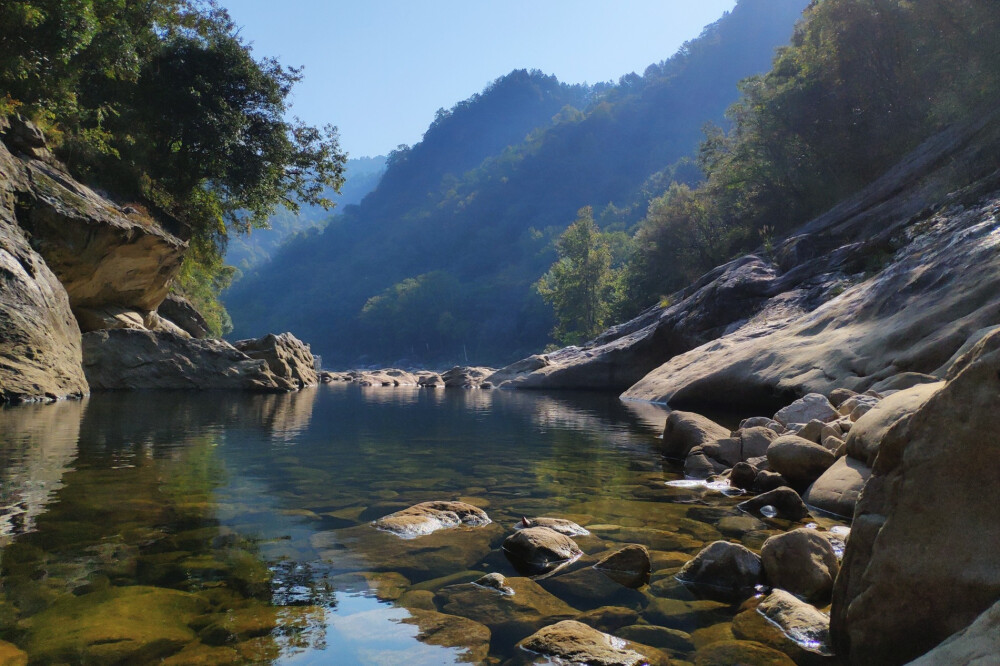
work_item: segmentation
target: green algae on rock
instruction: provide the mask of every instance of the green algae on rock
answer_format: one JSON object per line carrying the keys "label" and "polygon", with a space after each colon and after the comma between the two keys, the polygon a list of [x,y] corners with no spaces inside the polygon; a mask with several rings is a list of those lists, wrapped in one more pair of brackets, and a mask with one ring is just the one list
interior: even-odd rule
{"label": "green algae on rock", "polygon": [[105,663],[137,662],[156,659],[170,655],[196,639],[196,634],[188,624],[208,610],[208,604],[196,595],[168,589],[145,586],[131,586],[105,589],[81,596],[60,600],[47,609],[23,621],[27,634],[26,644],[32,660],[44,663],[75,662],[79,661]]}

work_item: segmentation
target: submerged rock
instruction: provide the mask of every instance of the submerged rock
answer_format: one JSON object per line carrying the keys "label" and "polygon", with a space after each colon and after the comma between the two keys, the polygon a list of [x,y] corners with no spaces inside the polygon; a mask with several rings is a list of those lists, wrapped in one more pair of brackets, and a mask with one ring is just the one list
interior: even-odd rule
{"label": "submerged rock", "polygon": [[548,572],[581,556],[583,552],[572,539],[561,533],[546,527],[530,527],[521,529],[505,539],[503,543],[503,551],[511,562],[525,573],[535,575]]}
{"label": "submerged rock", "polygon": [[604,557],[593,567],[624,587],[637,588],[648,582],[651,571],[650,555],[647,549],[641,545],[631,544]]}
{"label": "submerged rock", "polygon": [[523,636],[554,620],[572,618],[580,612],[545,590],[537,583],[527,578],[511,577],[505,579],[506,585],[513,590],[513,594],[497,594],[496,590],[473,583],[464,583],[447,586],[439,590],[435,596],[435,601],[442,612],[469,618],[490,627],[497,634],[518,634]]}
{"label": "submerged rock", "polygon": [[570,537],[579,536],[588,536],[591,532],[572,521],[564,519],[547,517],[536,517],[534,518],[522,518],[522,520],[515,524],[514,529],[519,530],[531,527],[545,527]]}
{"label": "submerged rock", "polygon": [[462,526],[477,527],[490,524],[491,520],[485,512],[477,507],[463,502],[447,501],[431,501],[418,504],[373,521],[372,525],[379,529],[392,533],[404,538],[412,538],[430,534],[439,530]]}
{"label": "submerged rock", "polygon": [[698,554],[683,567],[676,577],[681,582],[710,598],[722,600],[738,600],[752,595],[757,584],[761,582],[762,567],[760,557],[743,546],[724,541],[717,541],[702,549]]}
{"label": "submerged rock", "polygon": [[110,587],[77,597],[65,598],[23,622],[27,630],[26,646],[33,659],[43,663],[134,663],[151,662],[175,652],[197,638],[189,623],[208,610],[208,604],[198,596],[170,589],[145,586],[125,587]]}
{"label": "submerged rock", "polygon": [[489,652],[491,632],[485,625],[463,617],[425,610],[411,608],[407,610],[412,616],[400,621],[404,624],[415,625],[418,629],[417,639],[428,644],[461,649],[462,661],[470,663],[483,663]]}
{"label": "submerged rock", "polygon": [[829,599],[833,584],[840,567],[835,550],[828,539],[814,529],[802,528],[767,538],[761,549],[761,560],[768,583],[812,602],[823,602]]}
{"label": "submerged rock", "polygon": [[566,620],[541,629],[519,643],[520,648],[573,663],[601,666],[638,666],[642,664],[654,664],[665,663],[664,659],[650,650],[645,654],[634,649],[640,647],[635,644],[597,630],[583,623],[572,620]]}
{"label": "submerged rock", "polygon": [[736,664],[743,666],[795,666],[795,662],[784,653],[757,642],[742,640],[723,640],[711,644],[698,650],[694,656],[696,666],[732,666]]}

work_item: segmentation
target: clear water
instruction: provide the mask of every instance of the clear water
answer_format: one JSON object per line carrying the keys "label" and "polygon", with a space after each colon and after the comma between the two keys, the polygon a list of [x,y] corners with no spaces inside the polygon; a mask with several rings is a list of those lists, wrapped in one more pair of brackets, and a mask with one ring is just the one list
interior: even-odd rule
{"label": "clear water", "polygon": [[[671,656],[688,659],[701,641],[724,634],[738,607],[695,599],[672,579],[678,567],[707,542],[728,537],[756,547],[777,528],[738,514],[735,499],[703,487],[669,487],[680,472],[656,452],[665,412],[652,406],[623,404],[612,396],[535,394],[498,391],[384,388],[329,385],[288,395],[168,392],[99,394],[83,401],[0,409],[0,638],[27,652],[33,663],[171,663],[418,664],[531,661],[515,644],[537,628],[558,619],[610,605],[626,608],[633,624],[667,624],[689,637],[662,648]],[[649,586],[606,596],[551,579],[525,583],[539,588],[517,620],[490,615],[490,608],[451,603],[447,588],[492,571],[518,577],[498,547],[520,516],[561,516],[591,527],[592,536],[576,539],[590,557],[626,543],[643,543],[653,551],[654,573]],[[452,530],[408,541],[372,529],[369,521],[415,503],[434,499],[462,499],[486,510],[495,523],[485,528]],[[452,615],[466,615],[480,624],[454,623]]]}

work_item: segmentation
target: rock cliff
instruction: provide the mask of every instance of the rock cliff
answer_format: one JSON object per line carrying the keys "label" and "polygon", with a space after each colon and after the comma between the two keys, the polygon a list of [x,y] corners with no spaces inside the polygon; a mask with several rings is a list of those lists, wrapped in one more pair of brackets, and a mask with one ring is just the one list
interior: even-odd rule
{"label": "rock cliff", "polygon": [[247,342],[247,354],[220,340],[206,340],[207,322],[187,300],[167,294],[180,268],[188,244],[166,231],[138,206],[118,204],[76,181],[47,149],[43,134],[26,119],[0,117],[0,403],[79,396],[93,389],[162,388],[234,388],[271,391],[288,390],[317,383],[310,348],[288,334]]}
{"label": "rock cliff", "polygon": [[974,343],[981,330],[1000,323],[1000,219],[1000,171],[996,170],[995,151],[1000,144],[1000,116],[992,115],[971,126],[955,127],[931,138],[876,183],[801,228],[771,252],[738,258],[712,271],[694,285],[672,296],[670,306],[651,309],[632,321],[611,329],[590,343],[527,359],[499,371],[488,380],[502,388],[575,388],[624,391],[623,398],[687,406],[716,404],[771,407],[811,392],[827,393],[837,386],[861,391],[902,374],[941,375],[950,359],[965,343]]}

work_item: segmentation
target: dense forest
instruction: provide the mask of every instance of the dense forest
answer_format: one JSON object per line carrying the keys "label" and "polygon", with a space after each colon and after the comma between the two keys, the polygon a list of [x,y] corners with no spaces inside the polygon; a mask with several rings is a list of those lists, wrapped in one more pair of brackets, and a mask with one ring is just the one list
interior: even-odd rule
{"label": "dense forest", "polygon": [[[608,272],[618,272],[631,255],[632,235],[651,201],[676,182],[695,188],[703,176],[694,158],[706,121],[724,124],[724,110],[739,98],[738,81],[767,69],[778,46],[787,42],[807,0],[741,0],[734,9],[669,59],[611,84],[569,86],[537,71],[515,71],[493,82],[482,92],[448,110],[441,109],[420,143],[393,151],[378,187],[359,206],[346,209],[322,230],[296,237],[266,264],[250,272],[224,295],[235,322],[234,338],[269,330],[294,330],[330,363],[465,361],[501,363],[545,347],[555,322],[552,309],[541,297],[538,281],[557,257],[560,235],[586,205],[608,246]],[[618,283],[607,290],[615,305],[601,308],[618,316],[647,303],[624,303]]]}
{"label": "dense forest", "polygon": [[6,0],[0,4],[0,115],[20,113],[35,121],[45,133],[49,143],[75,176],[138,210],[147,210],[170,231],[191,242],[176,288],[200,306],[218,333],[227,326],[227,316],[215,299],[234,273],[221,259],[229,235],[265,225],[277,208],[329,204],[325,194],[342,186],[344,162],[334,127],[319,129],[287,117],[287,98],[302,72],[269,59],[256,59],[225,11],[212,2],[199,0],[151,0],[138,3],[103,0]]}

